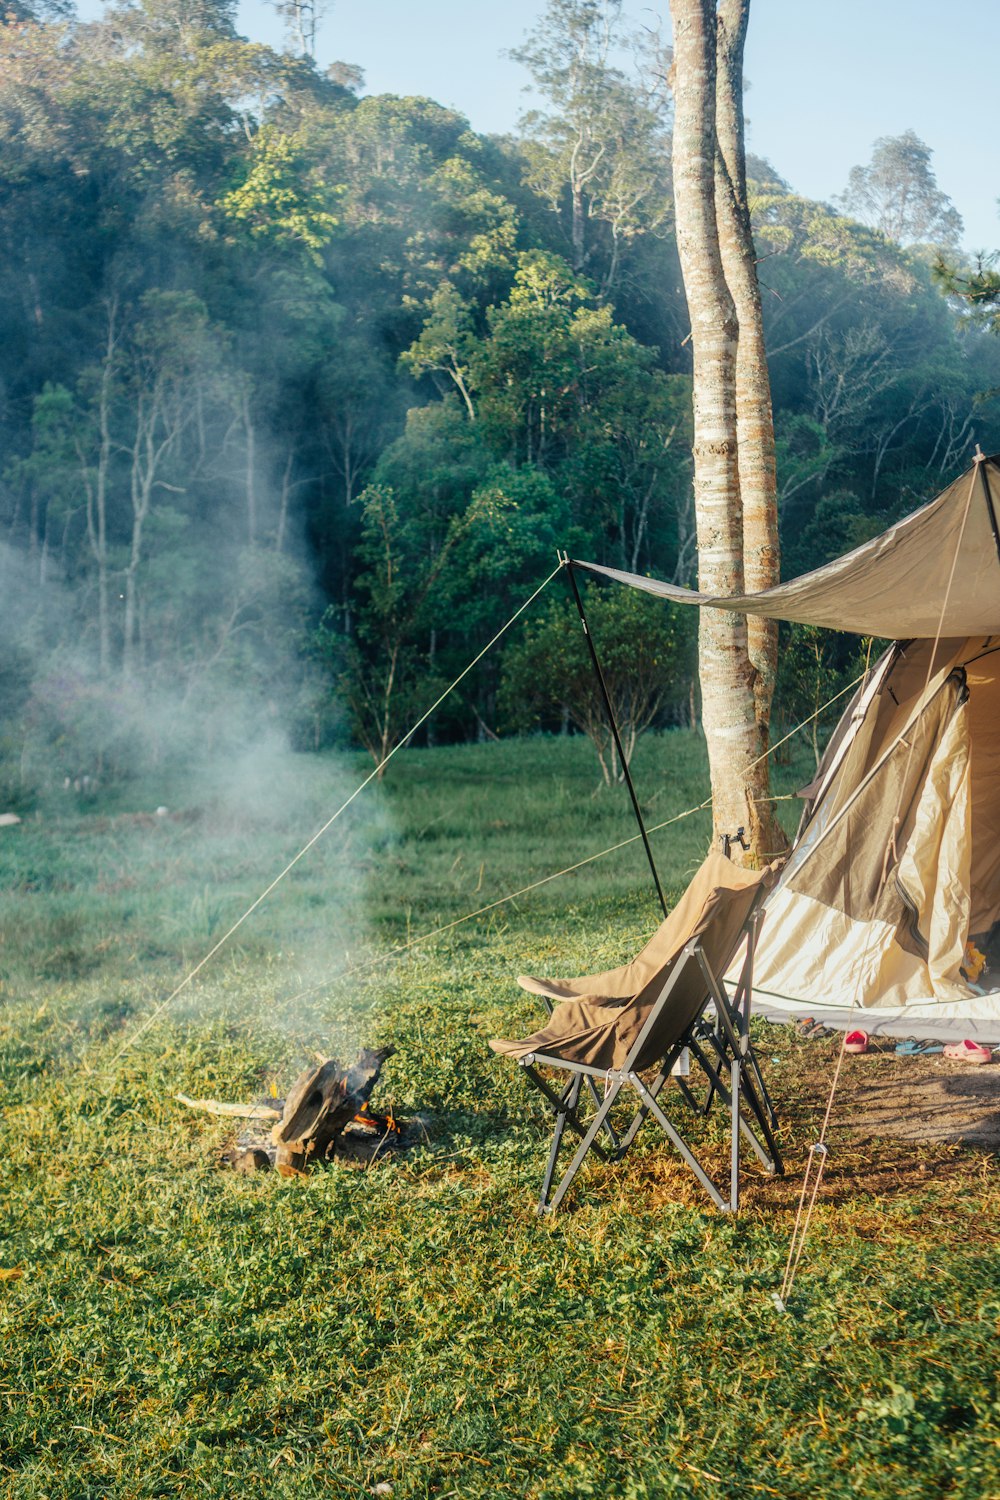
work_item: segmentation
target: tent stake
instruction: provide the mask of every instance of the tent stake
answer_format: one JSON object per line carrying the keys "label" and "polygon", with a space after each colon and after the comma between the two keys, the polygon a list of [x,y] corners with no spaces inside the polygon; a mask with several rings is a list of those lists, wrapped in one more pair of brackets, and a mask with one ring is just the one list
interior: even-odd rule
{"label": "tent stake", "polygon": [[568,576],[588,647],[591,660],[607,714],[611,731],[625,779],[657,894],[664,916],[668,916],[668,909],[655,864],[651,848],[624,750],[606,683],[586,617],[581,596],[574,573],[573,564],[568,555],[564,555],[562,560]]}

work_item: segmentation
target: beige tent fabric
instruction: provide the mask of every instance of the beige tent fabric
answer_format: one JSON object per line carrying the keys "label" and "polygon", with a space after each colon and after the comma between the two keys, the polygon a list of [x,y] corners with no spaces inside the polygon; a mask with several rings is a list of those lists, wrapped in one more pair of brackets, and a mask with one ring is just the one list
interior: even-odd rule
{"label": "beige tent fabric", "polygon": [[974,653],[966,668],[969,692],[969,725],[971,745],[971,877],[972,905],[970,932],[984,935],[1000,917],[1000,649],[990,649],[985,645]]}
{"label": "beige tent fabric", "polygon": [[946,724],[930,759],[912,818],[912,830],[901,855],[896,874],[896,888],[913,909],[916,929],[927,945],[926,963],[933,993],[939,999],[961,999],[968,995],[968,986],[959,972],[963,962],[971,915],[970,873],[971,863],[970,746],[968,716],[961,708]]}
{"label": "beige tent fabric", "polygon": [[819,626],[890,639],[934,638],[938,632],[955,638],[1000,633],[1000,547],[994,529],[994,518],[1000,518],[1000,457],[983,458],[931,502],[845,556],[789,582],[760,593],[730,597],[710,596],[630,573],[580,561],[574,565],[671,600]]}
{"label": "beige tent fabric", "polygon": [[[721,974],[733,958],[743,926],[761,883],[773,879],[773,866],[761,872],[739,868],[715,850],[708,855],[674,909],[635,960],[615,970],[568,980],[549,980],[523,976],[518,981],[526,990],[559,1001],[544,1028],[519,1041],[491,1040],[490,1045],[497,1053],[517,1058],[542,1051],[605,1070],[622,1066],[663,988],[673,963],[687,942],[700,937],[712,971]],[[640,1069],[656,1061],[696,1016],[705,999],[705,985],[696,976],[678,986],[658,1032],[637,1064]]]}
{"label": "beige tent fabric", "polygon": [[909,846],[922,793],[942,735],[958,709],[961,681],[950,674],[923,706],[912,706],[902,723],[891,722],[888,743],[879,744],[859,736],[844,762],[842,775],[827,795],[826,804],[818,809],[819,835],[812,844],[807,834],[802,842],[808,852],[786,881],[792,889],[798,889],[857,920],[876,915],[900,927],[907,921],[905,901],[895,886],[900,854]]}
{"label": "beige tent fabric", "polygon": [[941,1015],[937,1034],[963,1035],[963,1016],[975,1017],[976,1034],[1000,1040],[1000,974],[988,975],[999,991],[985,998],[971,990],[958,971],[967,938],[987,934],[1000,917],[1000,456],[982,458],[931,502],[847,556],[760,594],[721,598],[586,563],[577,565],[663,598],[896,640],[842,718],[806,797],[805,821],[778,888],[768,899],[768,917],[757,954],[755,996],[808,1005],[815,1014],[848,1015],[855,1004],[886,1014],[897,1029],[908,1005],[922,1017]]}
{"label": "beige tent fabric", "polygon": [[[899,649],[877,700],[869,699],[866,717],[818,794],[813,818],[791,857],[781,887],[768,899],[768,917],[757,953],[755,991],[803,1002],[822,1012],[825,1003],[890,1013],[916,1002],[923,1013],[939,1003],[942,1015],[958,1007],[949,1029],[960,1028],[962,1006],[983,1007],[960,973],[967,938],[992,926],[1000,899],[1000,641],[978,638],[933,646],[925,640]],[[924,691],[931,662],[938,667]]]}

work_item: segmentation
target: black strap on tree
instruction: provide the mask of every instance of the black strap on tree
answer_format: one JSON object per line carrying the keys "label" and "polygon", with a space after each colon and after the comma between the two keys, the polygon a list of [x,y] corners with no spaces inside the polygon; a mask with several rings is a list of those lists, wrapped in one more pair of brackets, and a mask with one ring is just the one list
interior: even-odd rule
{"label": "black strap on tree", "polygon": [[562,558],[580,617],[591,660],[606,710],[611,731],[630,796],[634,812],[659,900],[664,916],[668,916],[668,909],[655,864],[647,833],[619,732],[610,697],[586,617],[580,592],[576,580],[572,561],[564,554]]}

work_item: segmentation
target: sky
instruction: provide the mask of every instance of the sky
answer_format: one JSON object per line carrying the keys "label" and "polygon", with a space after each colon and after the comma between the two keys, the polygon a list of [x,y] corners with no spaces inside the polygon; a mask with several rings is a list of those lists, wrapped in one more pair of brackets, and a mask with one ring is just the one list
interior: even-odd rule
{"label": "sky", "polygon": [[[1000,246],[1000,99],[991,77],[990,61],[1000,49],[1000,4],[986,0],[876,0],[752,0],[746,56],[748,149],[766,158],[797,192],[826,202],[844,189],[851,166],[869,161],[875,138],[912,129],[931,147],[939,186],[951,197],[965,221],[965,246],[972,251]],[[424,94],[463,113],[481,133],[512,131],[525,102],[525,71],[502,52],[517,47],[544,10],[544,0],[332,0],[318,31],[317,60],[321,67],[338,58],[364,68],[368,93]],[[241,0],[239,29],[253,39],[280,45],[282,24],[267,0]],[[635,26],[655,26],[667,6],[626,0],[625,11]],[[100,14],[100,0],[79,0],[82,16]]]}

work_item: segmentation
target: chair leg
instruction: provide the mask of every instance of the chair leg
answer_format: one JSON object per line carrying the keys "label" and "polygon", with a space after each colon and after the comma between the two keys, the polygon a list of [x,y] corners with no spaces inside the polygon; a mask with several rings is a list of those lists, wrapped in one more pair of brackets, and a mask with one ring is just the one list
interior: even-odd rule
{"label": "chair leg", "polygon": [[[586,1079],[587,1089],[595,1108],[599,1110],[601,1103],[601,1098],[592,1077],[587,1074]],[[616,1132],[609,1120],[604,1127],[612,1142],[612,1148],[617,1150],[620,1143]],[[542,995],[542,1001],[550,1018],[554,1011],[554,1005],[550,997]]]}
{"label": "chair leg", "polygon": [[553,1213],[557,1209],[588,1153],[593,1147],[596,1151],[596,1137],[604,1126],[606,1117],[617,1099],[622,1085],[618,1082],[611,1082],[609,1089],[554,1194],[548,1202],[540,1205],[539,1211]]}
{"label": "chair leg", "polygon": [[739,1106],[740,1098],[740,1060],[734,1057],[731,1064],[730,1077],[731,1125],[730,1209],[735,1215],[739,1206],[739,1167],[741,1132],[741,1119]]}
{"label": "chair leg", "polygon": [[[749,1123],[740,1115],[741,1130],[767,1170],[776,1175],[783,1175],[784,1169],[773,1131],[777,1124],[777,1118],[768,1095],[765,1106],[757,1096],[751,1073],[763,1083],[751,1044],[744,1038],[746,1049],[739,1072],[739,1094],[748,1106],[767,1144],[767,1151],[762,1147]],[[731,1107],[732,1091],[725,1088],[718,1073],[698,1046],[693,1043],[692,1048],[710,1079],[709,1104],[716,1093]],[[718,1054],[720,1067],[729,1059],[732,1074],[732,1052],[714,1031],[709,1038]],[[707,1105],[702,1107],[707,1114]]]}
{"label": "chair leg", "polygon": [[[657,1075],[646,1087],[651,1098],[655,1100],[672,1076],[671,1069],[682,1048],[678,1045],[669,1053]],[[644,1101],[633,1118],[626,1132],[622,1137],[620,1150],[622,1155],[628,1150],[649,1113],[649,1108]],[[697,1111],[700,1107],[683,1077],[675,1077],[675,1081],[683,1096],[692,1108]]]}
{"label": "chair leg", "polygon": [[747,1061],[753,1075],[759,1097],[767,1113],[771,1128],[776,1129],[778,1125],[778,1116],[766,1086],[755,1049],[750,1043],[747,1050]]}
{"label": "chair leg", "polygon": [[[557,1117],[564,1117],[565,1121],[576,1134],[582,1138],[587,1132],[588,1127],[582,1122],[575,1106],[570,1103],[571,1082],[566,1084],[561,1095],[557,1094],[551,1086],[533,1068],[522,1063],[521,1065],[532,1084],[543,1094]],[[593,1149],[600,1160],[609,1160],[613,1156],[605,1147],[595,1143]],[[605,1129],[611,1133],[609,1124],[605,1122]],[[617,1145],[617,1136],[612,1137]],[[574,1078],[582,1076],[574,1074]]]}
{"label": "chair leg", "polygon": [[694,1173],[717,1207],[724,1212],[728,1209],[728,1205],[695,1156],[663,1112],[658,1103],[638,1076],[633,1074],[631,1080],[647,1108],[657,1121],[676,1149]]}
{"label": "chair leg", "polygon": [[542,1185],[538,1208],[539,1213],[544,1212],[547,1205],[547,1200],[567,1121],[567,1110],[575,1110],[578,1104],[581,1087],[582,1075],[577,1074],[572,1078],[564,1091],[562,1098],[568,1108],[557,1113],[553,1137]]}
{"label": "chair leg", "polygon": [[[709,1078],[713,1096],[717,1093],[722,1101],[731,1111],[731,1129],[744,1136],[768,1173],[783,1176],[784,1169],[775,1139],[741,1061],[739,1067],[735,1068],[736,1059],[729,1059],[730,1087],[726,1086],[721,1073],[696,1044],[692,1042],[692,1049]],[[748,1105],[767,1143],[767,1150],[761,1143],[752,1127],[738,1106],[740,1098]],[[727,1060],[724,1053],[719,1060],[720,1067]],[[734,1090],[732,1080],[734,1076],[738,1079]],[[735,1143],[732,1150],[737,1151]]]}

